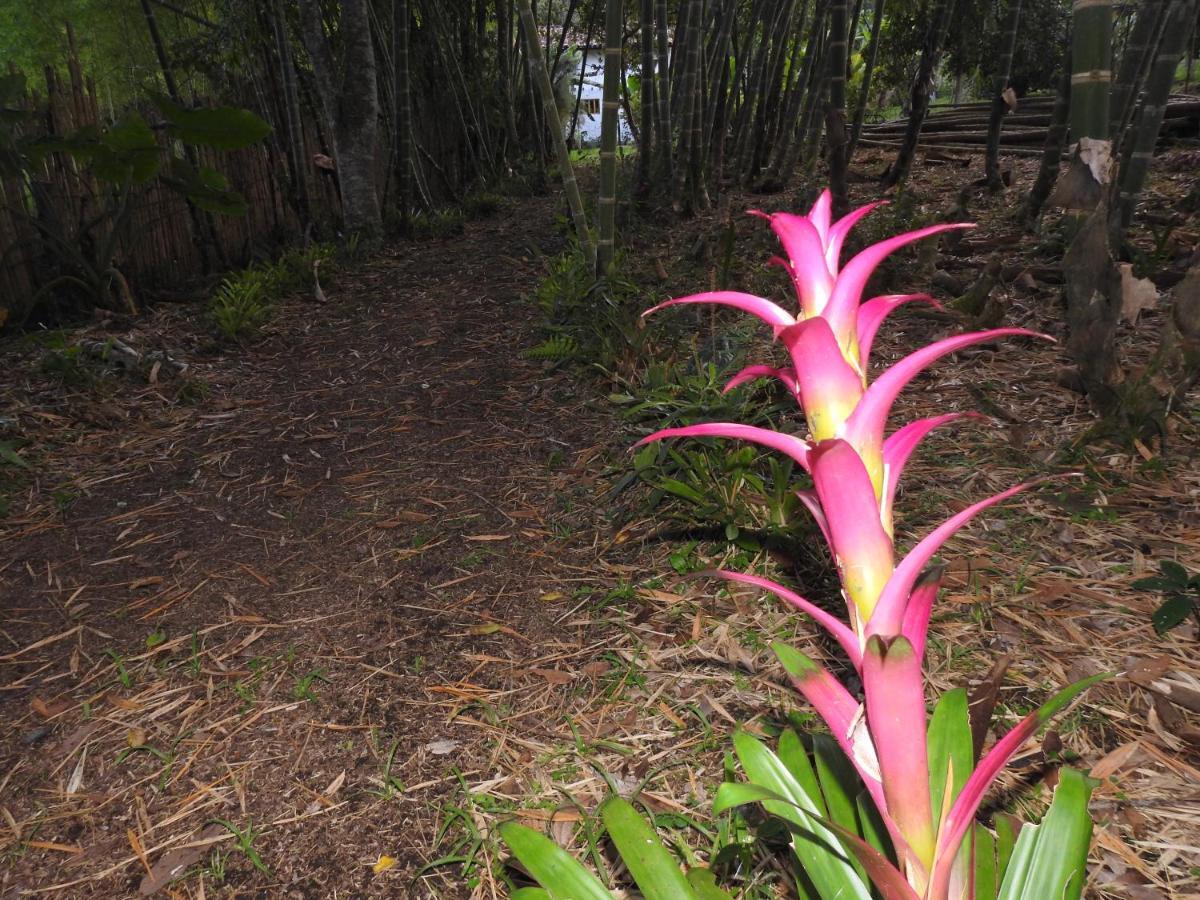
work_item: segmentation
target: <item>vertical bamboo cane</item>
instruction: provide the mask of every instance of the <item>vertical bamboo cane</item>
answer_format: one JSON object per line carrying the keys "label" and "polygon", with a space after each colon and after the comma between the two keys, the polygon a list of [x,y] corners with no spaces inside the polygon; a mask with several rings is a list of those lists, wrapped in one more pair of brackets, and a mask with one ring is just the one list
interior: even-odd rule
{"label": "vertical bamboo cane", "polygon": [[597,212],[598,222],[598,238],[596,246],[596,266],[598,275],[606,275],[613,261],[615,252],[615,218],[617,161],[616,157],[619,127],[620,85],[622,74],[624,16],[622,0],[606,0],[604,72],[601,127],[600,180]]}
{"label": "vertical bamboo cane", "polygon": [[646,196],[650,191],[650,181],[655,151],[655,122],[656,82],[653,17],[653,0],[640,0],[639,45],[640,52],[641,86],[641,133],[638,148],[637,187],[639,195]]}
{"label": "vertical bamboo cane", "polygon": [[1010,108],[1005,95],[1010,77],[1019,21],[1021,0],[1008,0],[1008,8],[1004,25],[1005,36],[1001,55],[993,78],[992,91],[993,95],[989,117],[985,158],[985,173],[988,189],[998,191],[1004,187],[999,164],[999,149],[1003,118]]}
{"label": "vertical bamboo cane", "polygon": [[529,0],[518,0],[518,9],[525,41],[527,61],[531,68],[534,81],[541,98],[546,128],[550,134],[557,158],[564,189],[579,245],[589,265],[595,267],[597,250],[588,226],[581,196],[559,119],[554,93],[537,35],[536,25]]}
{"label": "vertical bamboo cane", "polygon": [[1187,26],[1192,20],[1197,0],[1172,0],[1168,8],[1161,43],[1155,56],[1134,126],[1135,136],[1129,154],[1122,158],[1118,184],[1119,199],[1114,214],[1113,237],[1119,238],[1128,227],[1148,172],[1174,79],[1174,75],[1183,54],[1188,36]]}
{"label": "vertical bamboo cane", "polygon": [[830,176],[830,184],[835,213],[840,216],[847,212],[849,205],[846,181],[847,164],[846,149],[847,139],[845,130],[846,74],[848,57],[847,0],[833,0],[830,9],[830,34],[828,47],[829,97],[826,112],[826,135]]}
{"label": "vertical bamboo cane", "polygon": [[885,0],[873,0],[873,10],[870,43],[849,140],[846,153],[848,163],[852,158],[861,134],[874,70],[878,54]]}

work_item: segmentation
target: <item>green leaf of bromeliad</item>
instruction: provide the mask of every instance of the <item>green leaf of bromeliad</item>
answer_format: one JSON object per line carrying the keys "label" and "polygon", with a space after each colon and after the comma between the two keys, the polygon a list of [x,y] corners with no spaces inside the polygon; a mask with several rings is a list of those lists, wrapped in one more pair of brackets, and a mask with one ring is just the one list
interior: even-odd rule
{"label": "green leaf of bromeliad", "polygon": [[552,900],[614,900],[613,896],[595,876],[553,841],[532,829],[514,822],[509,822],[500,826],[499,831],[502,839],[521,863],[538,882]]}
{"label": "green leaf of bromeliad", "polygon": [[1050,807],[1039,826],[1027,825],[1022,829],[1002,884],[998,900],[1041,900],[1052,897],[1056,900],[1079,900],[1085,879],[1087,857],[1093,825],[1088,808],[1089,799],[1097,782],[1081,772],[1065,768],[1059,770],[1059,781]]}
{"label": "green leaf of bromeliad", "polygon": [[664,846],[654,830],[629,802],[619,797],[611,797],[601,806],[600,815],[629,872],[647,900],[691,900],[696,896],[691,885],[681,870],[676,860]]}

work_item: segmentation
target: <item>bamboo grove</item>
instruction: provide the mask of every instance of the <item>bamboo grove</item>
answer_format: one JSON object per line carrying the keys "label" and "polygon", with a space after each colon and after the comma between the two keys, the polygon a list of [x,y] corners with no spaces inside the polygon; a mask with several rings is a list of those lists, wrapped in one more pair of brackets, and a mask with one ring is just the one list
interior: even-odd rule
{"label": "bamboo grove", "polygon": [[[965,174],[959,210],[978,175],[992,192],[1010,186],[999,150],[1042,154],[1042,166],[1021,207],[1025,223],[1035,228],[1047,206],[1067,209],[1076,223],[1103,215],[1104,257],[1117,263],[1162,129],[1173,122],[1171,95],[1180,59],[1193,57],[1199,0],[1148,0],[1119,6],[1105,0],[782,0],[131,0],[103,7],[76,3],[82,20],[52,24],[61,64],[79,66],[76,33],[86,33],[84,66],[120,52],[145,55],[109,69],[96,93],[112,119],[164,92],[177,106],[243,106],[268,122],[269,191],[288,212],[280,241],[331,228],[370,237],[406,227],[415,214],[459,204],[472,192],[504,186],[538,191],[561,179],[575,237],[584,255],[604,273],[620,245],[618,225],[632,209],[687,216],[710,208],[728,187],[774,193],[802,179],[830,184],[836,213],[848,209],[847,174],[895,189],[908,180],[919,146],[981,146],[984,170]],[[1100,397],[1120,380],[1111,351],[1116,290],[1093,271],[1074,288],[1075,349],[1088,393]],[[589,55],[604,58],[598,186],[585,189],[574,173],[584,79],[576,74]],[[193,233],[211,270],[237,261],[214,241],[210,215],[189,205]],[[856,158],[866,147],[874,151],[870,172]],[[1061,161],[1072,147],[1076,160],[1060,172]]]}

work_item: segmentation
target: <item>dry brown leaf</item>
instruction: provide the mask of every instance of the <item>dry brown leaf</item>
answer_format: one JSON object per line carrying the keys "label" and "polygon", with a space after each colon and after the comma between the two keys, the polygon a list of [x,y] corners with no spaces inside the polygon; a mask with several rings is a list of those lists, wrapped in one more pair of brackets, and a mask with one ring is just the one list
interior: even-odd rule
{"label": "dry brown leaf", "polygon": [[1130,324],[1135,324],[1140,314],[1143,310],[1156,308],[1159,298],[1158,291],[1153,281],[1147,278],[1138,278],[1132,274],[1132,264],[1123,263],[1119,265],[1121,284],[1121,307],[1120,316],[1122,320]]}
{"label": "dry brown leaf", "polygon": [[151,867],[140,883],[139,892],[140,896],[150,896],[163,889],[187,869],[202,860],[209,851],[209,843],[223,836],[231,836],[221,825],[211,825],[190,844],[170,850],[159,858]]}
{"label": "dry brown leaf", "polygon": [[1170,657],[1165,655],[1149,658],[1127,660],[1125,667],[1125,675],[1131,681],[1143,687],[1150,687],[1153,682],[1166,674],[1174,664],[1174,660]]}
{"label": "dry brown leaf", "polygon": [[1091,769],[1089,774],[1092,778],[1104,780],[1132,761],[1140,749],[1140,742],[1136,740],[1122,745],[1111,751],[1098,761]]}
{"label": "dry brown leaf", "polygon": [[61,699],[48,703],[38,697],[34,697],[30,703],[30,707],[33,712],[41,718],[46,720],[54,718],[63,712],[71,708],[73,705],[69,700]]}
{"label": "dry brown leaf", "polygon": [[574,678],[569,673],[555,669],[533,668],[528,671],[543,678],[547,681],[553,684],[566,684],[571,682]]}

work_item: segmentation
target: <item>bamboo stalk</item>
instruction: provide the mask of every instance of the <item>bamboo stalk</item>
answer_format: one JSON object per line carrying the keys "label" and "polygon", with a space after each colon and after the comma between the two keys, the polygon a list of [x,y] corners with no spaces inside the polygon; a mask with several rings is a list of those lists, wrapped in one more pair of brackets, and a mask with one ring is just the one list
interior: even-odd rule
{"label": "bamboo stalk", "polygon": [[994,75],[992,89],[993,94],[987,134],[987,147],[985,155],[985,176],[989,190],[998,191],[1003,188],[999,157],[1002,124],[1010,107],[1004,93],[1008,87],[1017,36],[1021,5],[1021,0],[1009,0],[1003,31],[1005,35],[1002,52]]}
{"label": "bamboo stalk", "polygon": [[1133,126],[1135,135],[1130,153],[1122,159],[1117,187],[1118,199],[1114,209],[1113,237],[1119,238],[1128,227],[1149,170],[1175,73],[1185,48],[1188,36],[1187,25],[1193,20],[1197,0],[1171,0],[1166,13],[1162,39],[1146,83],[1146,88]]}
{"label": "bamboo stalk", "polygon": [[618,140],[620,99],[618,95],[622,78],[623,40],[624,17],[622,0],[606,0],[604,71],[601,128],[600,179],[597,213],[598,221],[598,239],[596,245],[596,272],[602,276],[608,273],[615,255],[615,222],[617,162],[616,155]]}
{"label": "bamboo stalk", "polygon": [[537,37],[536,25],[529,0],[518,0],[518,10],[525,39],[526,59],[532,70],[535,86],[540,94],[547,127],[551,134],[566,197],[579,245],[589,265],[595,268],[597,257],[597,249],[589,229],[578,185],[559,119],[553,89]]}
{"label": "bamboo stalk", "polygon": [[885,0],[873,0],[873,11],[869,49],[846,153],[847,161],[851,160],[862,133],[869,93],[878,53]]}

